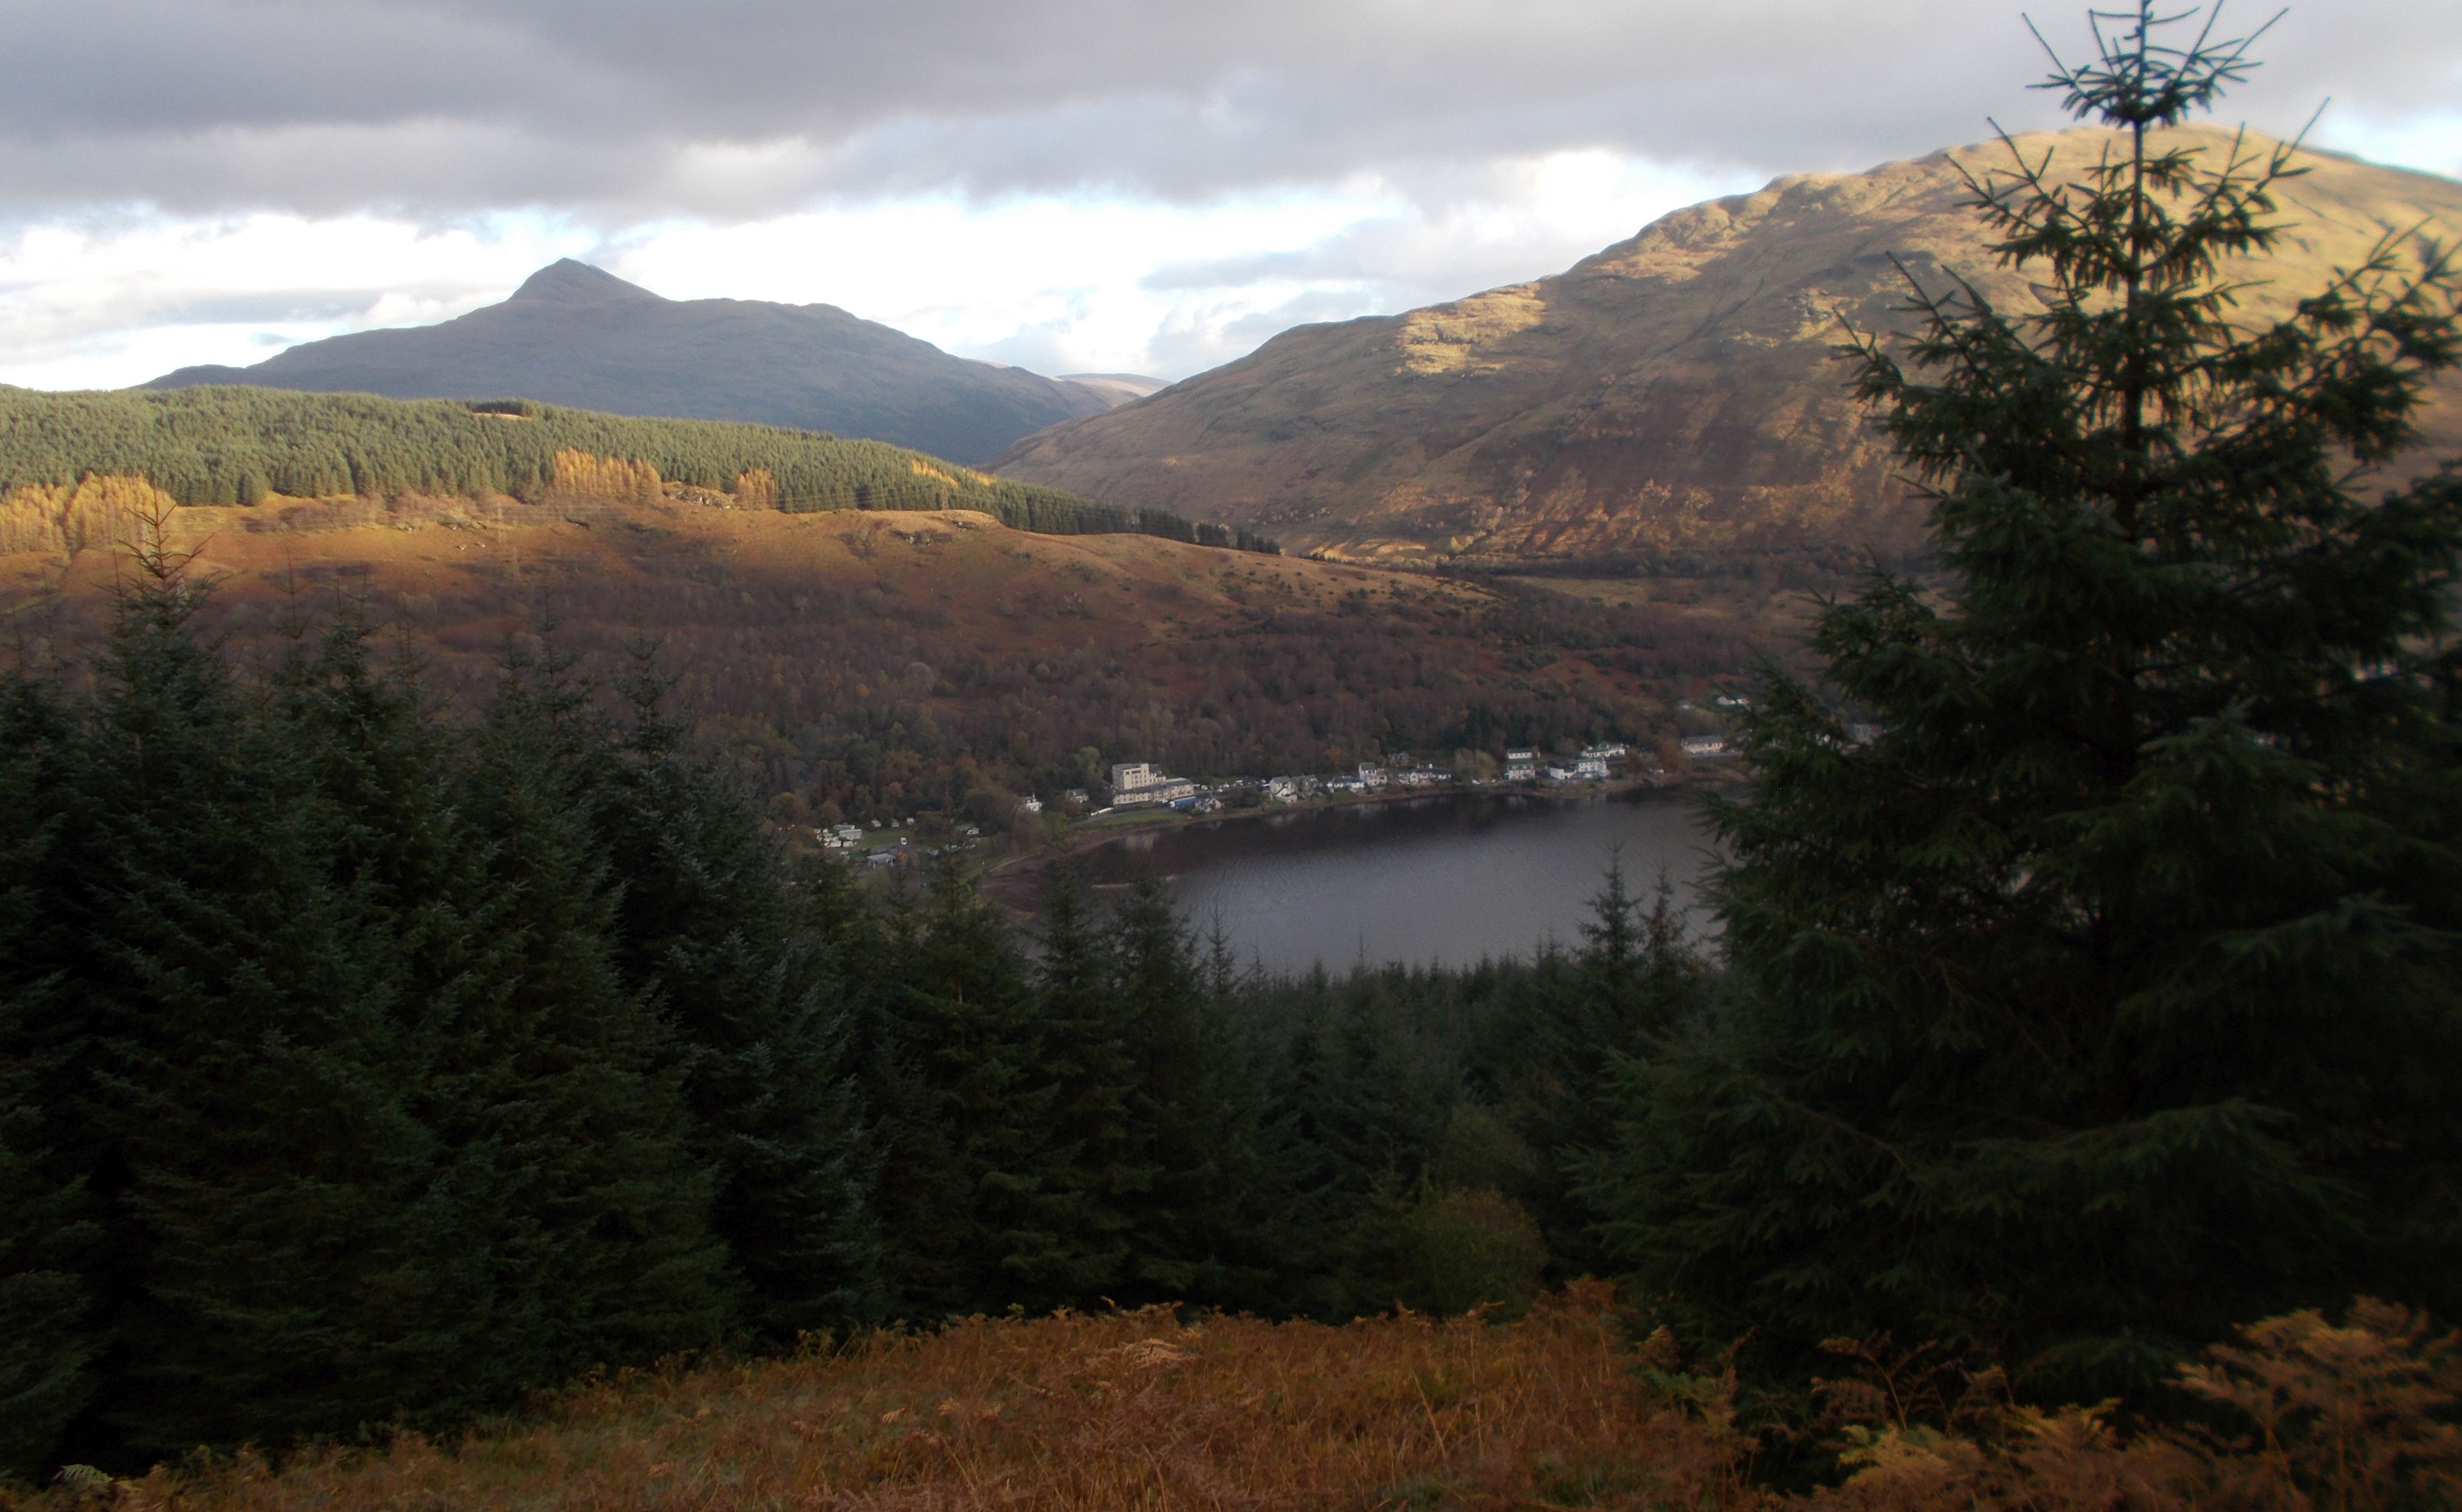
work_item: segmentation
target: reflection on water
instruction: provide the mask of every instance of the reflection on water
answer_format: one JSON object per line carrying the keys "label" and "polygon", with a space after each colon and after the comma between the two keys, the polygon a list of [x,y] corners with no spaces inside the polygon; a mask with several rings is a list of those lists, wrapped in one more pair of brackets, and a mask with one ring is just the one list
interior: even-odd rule
{"label": "reflection on water", "polygon": [[1080,858],[1081,875],[1094,886],[1125,884],[1146,870],[1163,878],[1185,915],[1202,932],[1219,922],[1241,961],[1278,970],[1304,970],[1321,961],[1337,972],[1360,961],[1467,964],[1485,957],[1528,956],[1549,940],[1573,945],[1611,859],[1620,857],[1632,891],[1646,895],[1663,869],[1683,900],[1710,858],[1704,832],[1679,795],[1645,791],[1571,801],[1505,794],[1465,794],[1231,820],[1126,837]]}

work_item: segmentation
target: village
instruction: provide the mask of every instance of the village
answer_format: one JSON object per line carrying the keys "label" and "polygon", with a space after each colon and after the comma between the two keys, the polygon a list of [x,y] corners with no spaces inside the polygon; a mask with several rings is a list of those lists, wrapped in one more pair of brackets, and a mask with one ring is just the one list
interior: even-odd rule
{"label": "village", "polygon": [[[1057,826],[1180,814],[1194,816],[1325,803],[1371,801],[1443,790],[1572,789],[1628,780],[1660,783],[1675,781],[1656,753],[1639,752],[1623,742],[1605,742],[1545,754],[1536,747],[1508,747],[1501,765],[1492,756],[1482,757],[1483,771],[1461,771],[1399,753],[1383,762],[1363,761],[1346,772],[1239,778],[1211,783],[1171,774],[1151,761],[1111,764],[1108,784],[1020,798],[1020,817]],[[943,835],[926,835],[927,825],[912,818],[901,821],[841,824],[805,832],[823,848],[878,869],[983,846],[986,838],[982,825],[960,825]],[[1685,765],[1729,760],[1735,753],[1726,736],[1703,733],[1674,743]]]}

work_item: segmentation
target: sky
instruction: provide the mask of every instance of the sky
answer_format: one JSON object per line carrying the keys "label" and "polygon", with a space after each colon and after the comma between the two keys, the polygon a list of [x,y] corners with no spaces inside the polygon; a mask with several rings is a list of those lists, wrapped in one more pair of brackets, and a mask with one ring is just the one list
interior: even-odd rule
{"label": "sky", "polygon": [[[1798,172],[1846,171],[2061,120],[2025,11],[1994,0],[0,0],[0,50],[13,76],[0,98],[0,381],[47,388],[124,386],[194,362],[252,363],[293,342],[371,327],[431,323],[501,299],[540,265],[572,255],[669,296],[830,302],[963,355],[1052,372],[1136,372],[1174,379],[1239,356],[1290,325],[1397,311],[1557,270],[1675,208]],[[2221,118],[2287,136],[2325,106],[2310,140],[2372,161],[2462,178],[2462,5],[2408,0],[2300,0],[2257,44],[2263,67],[2223,104]],[[2084,10],[2036,5],[2033,24],[2056,52],[2089,49]],[[2234,35],[2266,22],[2274,7],[2229,5],[2219,26]]]}

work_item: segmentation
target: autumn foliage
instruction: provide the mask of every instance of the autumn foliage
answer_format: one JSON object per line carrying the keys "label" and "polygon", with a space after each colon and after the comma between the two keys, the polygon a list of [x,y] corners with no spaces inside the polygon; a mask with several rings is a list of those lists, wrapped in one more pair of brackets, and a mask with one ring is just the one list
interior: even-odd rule
{"label": "autumn foliage", "polygon": [[662,481],[654,464],[612,457],[602,457],[566,447],[554,453],[551,491],[555,494],[585,498],[623,500],[655,505],[661,497]]}
{"label": "autumn foliage", "polygon": [[20,485],[0,497],[0,553],[39,552],[72,555],[87,550],[106,550],[128,543],[139,521],[161,518],[177,504],[141,476],[88,474],[72,485]]}

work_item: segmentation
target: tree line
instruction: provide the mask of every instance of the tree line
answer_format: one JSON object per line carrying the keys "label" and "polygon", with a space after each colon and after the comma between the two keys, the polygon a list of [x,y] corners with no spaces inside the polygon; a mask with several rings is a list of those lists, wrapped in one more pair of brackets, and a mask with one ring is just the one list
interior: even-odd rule
{"label": "tree line", "polygon": [[[274,495],[305,499],[409,493],[442,497],[500,495],[533,501],[558,491],[610,491],[626,498],[672,482],[795,512],[838,509],[975,509],[1014,528],[1056,534],[1139,532],[1245,550],[1279,551],[1263,537],[1194,525],[1165,511],[1101,504],[1047,487],[993,477],[882,443],[746,423],[621,417],[520,400],[396,400],[370,396],[311,394],[239,386],[206,386],[184,390],[53,393],[0,387],[0,496],[23,489],[69,489],[91,477],[142,477],[181,505],[254,506]],[[619,487],[597,476],[620,470]]]}

